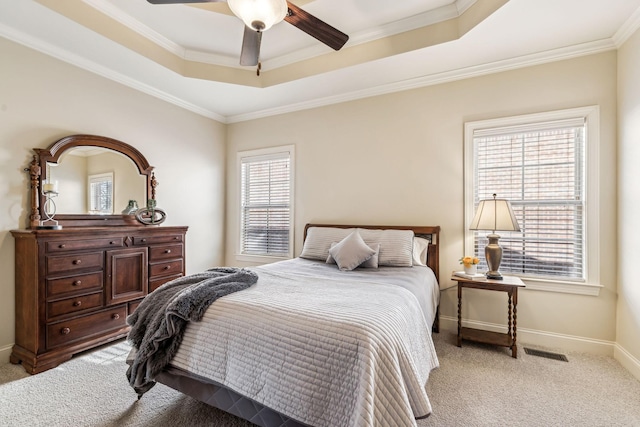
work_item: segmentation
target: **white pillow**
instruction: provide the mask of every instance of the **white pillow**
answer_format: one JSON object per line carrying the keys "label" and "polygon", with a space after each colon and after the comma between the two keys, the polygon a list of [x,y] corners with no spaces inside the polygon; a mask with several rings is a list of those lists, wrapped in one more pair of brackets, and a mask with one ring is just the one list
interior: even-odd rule
{"label": "white pillow", "polygon": [[[380,244],[376,244],[375,246],[370,248],[375,249],[375,254],[368,260],[359,265],[358,268],[378,268],[378,259]],[[337,264],[330,252],[325,263],[330,264]],[[337,243],[332,241],[331,248],[333,248]]]}
{"label": "white pillow", "polygon": [[324,261],[327,259],[332,242],[339,242],[355,230],[354,228],[347,229],[331,227],[310,227],[307,232],[300,258],[320,260]]}
{"label": "white pillow", "polygon": [[350,271],[354,269],[364,262],[370,259],[375,254],[375,250],[371,249],[364,241],[358,232],[354,231],[337,244],[330,248],[329,253],[335,260],[340,270]]}
{"label": "white pillow", "polygon": [[380,244],[378,266],[387,266],[410,267],[413,265],[412,255],[413,253],[413,242],[414,232],[411,230],[397,230],[393,229],[377,230],[357,228],[357,230],[361,235],[366,244],[373,248],[375,244]]}
{"label": "white pillow", "polygon": [[426,239],[418,237],[414,237],[413,246],[413,265],[423,266],[427,266],[428,253],[428,249],[430,242]]}

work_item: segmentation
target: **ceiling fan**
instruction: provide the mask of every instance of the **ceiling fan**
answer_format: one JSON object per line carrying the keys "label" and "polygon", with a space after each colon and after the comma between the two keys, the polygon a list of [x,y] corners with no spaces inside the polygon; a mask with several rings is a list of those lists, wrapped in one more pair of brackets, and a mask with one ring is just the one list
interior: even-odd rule
{"label": "ceiling fan", "polygon": [[[240,65],[252,66],[259,65],[259,57],[262,32],[268,30],[271,26],[284,20],[295,26],[335,50],[340,50],[349,39],[347,35],[286,0],[226,0],[230,10],[245,23],[244,35],[240,60]],[[221,2],[225,0],[146,0],[152,4],[172,4]]]}

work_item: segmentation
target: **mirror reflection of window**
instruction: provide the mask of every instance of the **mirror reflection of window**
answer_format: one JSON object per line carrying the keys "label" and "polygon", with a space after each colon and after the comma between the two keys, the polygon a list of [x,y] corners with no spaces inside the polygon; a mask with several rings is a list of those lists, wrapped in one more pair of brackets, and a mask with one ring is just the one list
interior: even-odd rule
{"label": "mirror reflection of window", "polygon": [[89,213],[94,214],[113,214],[113,188],[114,174],[110,172],[99,174],[89,175],[88,179],[89,197]]}
{"label": "mirror reflection of window", "polygon": [[77,146],[64,152],[57,163],[50,163],[46,165],[47,179],[59,181],[60,193],[56,199],[57,215],[64,214],[100,214],[100,211],[91,211],[91,195],[88,176],[109,172],[113,173],[113,181],[112,212],[108,213],[119,214],[128,204],[129,200],[137,200],[139,204],[144,205],[147,199],[147,177],[141,174],[133,160],[115,151],[92,146]]}

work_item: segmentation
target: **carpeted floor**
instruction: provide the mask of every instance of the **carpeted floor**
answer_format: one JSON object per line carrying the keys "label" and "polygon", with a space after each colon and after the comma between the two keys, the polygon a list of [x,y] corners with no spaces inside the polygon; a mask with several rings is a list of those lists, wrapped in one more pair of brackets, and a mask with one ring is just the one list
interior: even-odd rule
{"label": "carpeted floor", "polygon": [[[455,346],[455,336],[448,332],[433,335],[441,367],[433,371],[427,387],[434,411],[429,418],[418,421],[418,427],[439,426],[604,426],[640,426],[640,383],[611,358],[568,352],[569,363],[525,354],[520,348],[518,360],[510,357],[507,349],[468,343],[459,348]],[[0,426],[104,426],[239,427],[251,424],[196,401],[160,384],[155,387],[139,401],[125,380],[127,343],[121,342],[76,357],[56,368],[31,377],[19,366],[9,364],[0,367]]]}

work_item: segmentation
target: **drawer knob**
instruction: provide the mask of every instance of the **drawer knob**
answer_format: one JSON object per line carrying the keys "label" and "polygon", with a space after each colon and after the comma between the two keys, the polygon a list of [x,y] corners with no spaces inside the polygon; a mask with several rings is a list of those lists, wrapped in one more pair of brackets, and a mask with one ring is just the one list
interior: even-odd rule
{"label": "drawer knob", "polygon": [[65,327],[61,329],[60,332],[63,335],[67,335],[71,332],[70,328],[66,327]]}
{"label": "drawer knob", "polygon": [[76,307],[80,307],[82,303],[83,302],[79,300],[74,302],[73,301],[73,306]]}
{"label": "drawer knob", "polygon": [[62,249],[66,247],[66,245],[64,244],[60,244],[59,247],[60,248]]}
{"label": "drawer knob", "polygon": [[147,240],[148,239],[145,238],[141,239],[141,243],[142,241],[143,243],[147,241]]}
{"label": "drawer knob", "polygon": [[170,249],[166,249],[165,252],[166,254],[170,254],[171,252],[171,250]]}
{"label": "drawer knob", "polygon": [[117,242],[114,241],[110,241],[110,245],[113,245]]}
{"label": "drawer knob", "polygon": [[78,286],[82,284],[82,281],[81,280],[77,280],[73,282],[72,285],[74,286]]}
{"label": "drawer knob", "polygon": [[117,313],[115,313],[111,315],[112,319],[116,320],[120,318],[120,315]]}
{"label": "drawer knob", "polygon": [[176,237],[178,236],[174,237],[174,240],[180,240],[180,237]]}
{"label": "drawer knob", "polygon": [[172,267],[169,265],[168,265],[164,267],[164,270],[168,270]]}
{"label": "drawer knob", "polygon": [[77,265],[81,264],[82,260],[80,259],[76,259],[78,260],[74,260],[72,263],[75,265]]}

